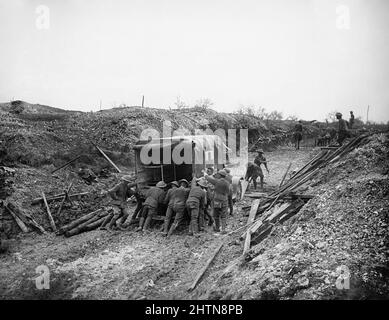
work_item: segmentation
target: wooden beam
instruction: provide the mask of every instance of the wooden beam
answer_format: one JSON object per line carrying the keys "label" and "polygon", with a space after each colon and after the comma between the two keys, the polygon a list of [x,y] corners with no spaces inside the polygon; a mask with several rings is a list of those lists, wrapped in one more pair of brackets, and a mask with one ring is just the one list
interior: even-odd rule
{"label": "wooden beam", "polygon": [[102,149],[97,146],[98,145],[93,144],[96,148],[103,156],[120,174],[121,172],[121,171],[111,159],[106,155]]}
{"label": "wooden beam", "polygon": [[46,209],[50,223],[51,226],[53,231],[56,232],[57,230],[55,223],[51,214],[49,206],[46,199],[45,194],[46,193],[42,192],[42,196]]}
{"label": "wooden beam", "polygon": [[[46,198],[46,201],[49,202],[62,199],[66,194],[64,193],[62,193],[48,198]],[[80,193],[69,195],[69,198],[80,197],[81,197],[85,196],[89,194],[89,192],[82,192],[84,193]],[[36,198],[31,201],[32,205],[38,204],[43,201],[43,198],[41,196],[40,198]]]}
{"label": "wooden beam", "polygon": [[67,189],[66,191],[65,189],[65,194],[58,210],[57,215],[58,217],[62,209],[62,207],[64,203],[69,196],[69,193],[72,187],[73,183],[73,181],[72,181]]}
{"label": "wooden beam", "polygon": [[21,219],[7,206],[9,205],[5,205],[5,207],[14,219],[21,230],[25,233],[27,233],[29,231],[27,227]]}
{"label": "wooden beam", "polygon": [[246,234],[246,238],[244,246],[243,255],[248,254],[246,253],[250,250],[251,240],[251,232],[250,230],[251,229],[247,230]]}
{"label": "wooden beam", "polygon": [[252,202],[252,204],[251,209],[249,215],[249,217],[247,221],[247,225],[249,225],[253,223],[255,219],[260,202],[260,201],[261,200],[257,199]]}
{"label": "wooden beam", "polygon": [[206,264],[200,271],[197,275],[194,281],[190,287],[189,286],[188,291],[190,291],[194,290],[197,285],[200,281],[202,277],[205,273],[221,249],[224,243],[222,242],[216,249],[208,260]]}
{"label": "wooden beam", "polygon": [[279,189],[281,187],[287,175],[287,174],[289,171],[292,164],[292,162],[290,162],[288,166],[286,171],[285,172],[281,181],[279,185]]}
{"label": "wooden beam", "polygon": [[51,174],[55,173],[57,171],[66,167],[72,163],[73,162],[80,158],[83,155],[81,155],[77,156],[76,158],[74,158],[58,168],[52,171]]}

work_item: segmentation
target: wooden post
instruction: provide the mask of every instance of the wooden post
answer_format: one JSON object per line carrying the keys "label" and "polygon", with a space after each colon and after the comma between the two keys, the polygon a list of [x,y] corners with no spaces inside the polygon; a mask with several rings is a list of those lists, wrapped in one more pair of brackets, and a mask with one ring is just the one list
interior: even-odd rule
{"label": "wooden post", "polygon": [[93,144],[97,149],[110,164],[120,173],[121,173],[121,171],[111,159],[105,154],[103,150],[100,149],[97,145]]}
{"label": "wooden post", "polygon": [[257,213],[258,207],[260,203],[260,201],[259,199],[255,199],[252,203],[252,204],[249,216],[247,223],[247,225],[249,225],[253,223],[255,219],[255,217]]}
{"label": "wooden post", "polygon": [[76,160],[80,158],[83,155],[81,155],[77,156],[76,158],[74,158],[63,165],[56,169],[51,172],[52,174],[61,169],[66,167]]}
{"label": "wooden post", "polygon": [[290,162],[285,173],[284,174],[282,179],[279,185],[279,187],[281,187],[287,175],[287,174],[289,171],[292,164],[291,162]]}
{"label": "wooden post", "polygon": [[24,233],[26,233],[28,232],[28,228],[27,227],[21,219],[8,207],[8,205],[5,206],[5,207],[9,212],[15,220],[17,224]]}
{"label": "wooden post", "polygon": [[142,97],[142,108],[144,108],[144,94]]}
{"label": "wooden post", "polygon": [[65,201],[68,199],[70,200],[69,195],[69,193],[72,187],[73,183],[73,181],[72,181],[69,186],[67,190],[65,190],[65,194],[63,199],[58,210],[57,215],[59,215],[62,209],[62,207]]}
{"label": "wooden post", "polygon": [[188,291],[192,291],[197,285],[208,268],[213,261],[214,259],[221,249],[223,245],[223,241],[217,248],[211,256],[204,267],[201,270],[196,277],[194,281],[190,287],[189,286]]}
{"label": "wooden post", "polygon": [[250,229],[248,230],[247,230],[246,234],[246,238],[244,246],[243,255],[244,255],[250,250],[251,240],[251,233]]}
{"label": "wooden post", "polygon": [[50,224],[54,232],[58,231],[57,230],[57,229],[52,216],[46,199],[44,192],[42,192],[42,196],[44,203],[46,207],[47,213],[49,218]]}
{"label": "wooden post", "polygon": [[161,181],[164,181],[163,167],[162,163],[160,166],[161,170]]}

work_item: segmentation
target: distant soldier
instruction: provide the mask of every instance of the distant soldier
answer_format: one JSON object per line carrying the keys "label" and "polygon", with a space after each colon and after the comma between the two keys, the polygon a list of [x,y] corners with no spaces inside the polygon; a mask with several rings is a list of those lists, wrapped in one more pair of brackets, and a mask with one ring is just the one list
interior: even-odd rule
{"label": "distant soldier", "polygon": [[249,184],[252,180],[253,182],[255,191],[257,188],[257,179],[260,175],[261,173],[263,177],[263,174],[261,168],[257,165],[251,162],[248,162],[247,167],[246,176],[245,174],[245,179]]}
{"label": "distant soldier", "polygon": [[136,183],[134,183],[132,177],[128,175],[126,175],[121,178],[121,182],[106,192],[111,196],[112,200],[111,205],[112,205],[113,213],[106,218],[101,227],[101,229],[106,229],[106,225],[108,224],[108,229],[113,229],[116,224],[116,221],[121,217],[123,222],[128,217],[129,213],[127,205],[127,199],[133,195],[132,187],[136,186]]}
{"label": "distant soldier", "polygon": [[226,178],[227,174],[224,170],[220,170],[214,177],[208,176],[210,175],[205,175],[205,179],[209,182],[213,184],[215,187],[213,202],[214,213],[215,225],[214,229],[216,232],[220,232],[220,224],[221,226],[221,230],[224,235],[226,233],[227,219],[227,215],[228,207],[230,210],[230,214],[233,215],[233,209],[232,194],[230,184]]}
{"label": "distant soldier", "polygon": [[171,235],[182,222],[184,219],[184,215],[186,203],[190,190],[189,186],[189,182],[185,179],[181,179],[179,182],[179,187],[177,188],[172,196],[174,198],[171,215],[175,214],[174,221],[170,228],[168,234],[167,232],[168,224],[164,224],[164,233],[166,232],[168,237],[172,236]]}
{"label": "distant soldier", "polygon": [[297,124],[295,125],[294,130],[294,134],[295,148],[298,150],[300,146],[300,141],[302,140],[303,134],[302,136],[303,130],[302,120],[299,120]]}
{"label": "distant soldier", "polygon": [[348,137],[350,136],[349,133],[347,124],[345,120],[343,119],[342,118],[342,114],[339,112],[336,113],[336,117],[338,120],[338,136],[337,141],[339,145],[342,145],[344,140]]}
{"label": "distant soldier", "polygon": [[352,129],[354,125],[355,119],[353,112],[354,111],[350,111],[349,127],[351,129]]}
{"label": "distant soldier", "polygon": [[259,168],[258,177],[259,175],[260,179],[261,189],[263,189],[264,177],[263,171],[262,170],[261,165],[264,165],[269,175],[268,165],[267,167],[267,161],[263,154],[264,154],[263,150],[261,148],[259,151],[258,149],[258,154],[256,158],[254,160],[254,164],[256,164]]}
{"label": "distant soldier", "polygon": [[164,190],[167,186],[164,181],[159,181],[155,187],[151,187],[146,193],[146,199],[144,203],[139,224],[139,226],[136,231],[148,230],[150,224],[152,219],[156,214],[159,206],[164,202],[166,194]]}

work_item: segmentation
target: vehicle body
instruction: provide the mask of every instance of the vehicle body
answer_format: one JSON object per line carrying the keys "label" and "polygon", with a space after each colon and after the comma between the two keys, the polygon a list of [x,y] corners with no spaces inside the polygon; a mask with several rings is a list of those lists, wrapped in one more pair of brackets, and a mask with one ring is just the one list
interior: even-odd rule
{"label": "vehicle body", "polygon": [[229,168],[233,177],[232,182],[233,199],[240,200],[241,185],[241,181],[244,177],[246,170],[247,161],[232,161],[230,149],[224,143],[223,139],[216,135],[191,135],[189,136],[175,136],[163,138],[144,140],[140,140],[135,144],[133,148],[135,152],[135,171],[139,185],[144,188],[154,185],[159,181],[163,180],[167,183],[184,179],[191,181],[193,174],[197,177],[203,176],[203,171],[210,167],[214,168],[215,171],[225,168]]}

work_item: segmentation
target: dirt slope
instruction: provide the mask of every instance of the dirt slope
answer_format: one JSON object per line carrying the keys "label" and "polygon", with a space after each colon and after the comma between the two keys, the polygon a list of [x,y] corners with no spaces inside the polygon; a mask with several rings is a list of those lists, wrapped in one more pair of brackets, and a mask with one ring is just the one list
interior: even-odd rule
{"label": "dirt slope", "polygon": [[[324,299],[345,298],[356,299],[389,298],[388,237],[389,182],[388,177],[389,162],[388,158],[389,146],[387,134],[372,137],[370,143],[350,153],[342,162],[330,167],[307,186],[305,191],[316,195],[295,217],[277,228],[269,237],[252,249],[247,257],[238,259],[221,273],[214,272],[211,276],[212,288],[203,287],[198,296],[203,298],[234,299]],[[336,286],[339,275],[349,272],[350,286],[349,290],[339,290]]]}

